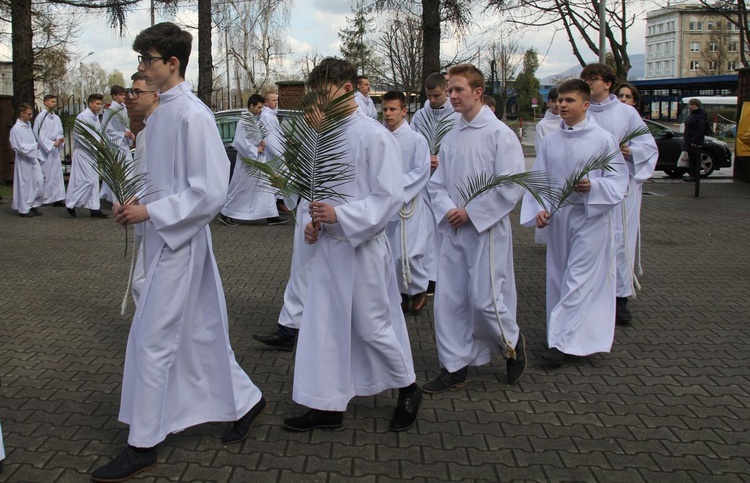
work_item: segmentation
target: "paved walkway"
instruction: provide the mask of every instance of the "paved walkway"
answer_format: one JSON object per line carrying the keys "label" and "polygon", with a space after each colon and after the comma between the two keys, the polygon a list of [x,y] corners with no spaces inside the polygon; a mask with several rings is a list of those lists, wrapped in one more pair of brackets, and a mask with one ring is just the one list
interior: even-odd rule
{"label": "paved walkway", "polygon": [[[223,425],[206,424],[169,437],[159,448],[159,465],[135,481],[267,482],[286,481],[510,481],[725,482],[750,480],[750,332],[748,311],[750,296],[750,185],[715,182],[702,183],[702,199],[692,199],[692,184],[658,180],[647,185],[643,211],[643,292],[630,304],[637,320],[632,327],[617,330],[614,351],[558,370],[545,369],[538,357],[544,342],[544,251],[533,243],[533,233],[514,224],[515,257],[520,323],[529,340],[530,367],[518,386],[506,385],[502,360],[472,371],[467,388],[425,399],[417,427],[399,435],[386,430],[397,397],[392,393],[352,401],[342,430],[294,434],[281,430],[281,419],[298,411],[291,400],[294,355],[264,350],[250,338],[253,332],[271,329],[280,308],[290,260],[292,226],[212,226],[216,250],[228,302],[232,342],[239,362],[266,394],[271,406],[243,444],[224,448],[219,440]],[[123,257],[123,232],[110,220],[70,219],[63,208],[45,208],[43,218],[17,218],[6,200],[0,205],[0,416],[8,455],[0,482],[80,482],[122,447],[128,431],[117,419],[124,351],[130,320],[118,314],[130,260]],[[438,367],[430,311],[408,322],[419,382],[435,376]]]}

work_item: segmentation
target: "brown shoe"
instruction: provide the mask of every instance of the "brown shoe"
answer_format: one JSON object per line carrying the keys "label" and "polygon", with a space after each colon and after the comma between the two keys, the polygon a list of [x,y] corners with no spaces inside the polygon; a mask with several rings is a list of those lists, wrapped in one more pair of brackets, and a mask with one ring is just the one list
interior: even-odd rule
{"label": "brown shoe", "polygon": [[427,304],[427,292],[422,292],[412,296],[412,312],[415,316],[419,315],[424,308]]}

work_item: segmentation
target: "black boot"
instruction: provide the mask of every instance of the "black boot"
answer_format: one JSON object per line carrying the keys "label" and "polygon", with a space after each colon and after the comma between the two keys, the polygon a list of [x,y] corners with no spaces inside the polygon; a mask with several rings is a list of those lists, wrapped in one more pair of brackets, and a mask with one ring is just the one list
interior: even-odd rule
{"label": "black boot", "polygon": [[410,384],[412,385],[399,389],[399,399],[393,416],[388,429],[397,432],[404,431],[410,428],[416,423],[419,409],[423,398],[421,388],[415,383]]}
{"label": "black boot", "polygon": [[96,469],[92,475],[92,480],[96,482],[120,482],[131,478],[137,474],[150,468],[156,465],[157,459],[157,453],[155,448],[138,448],[128,445],[122,453],[110,462]]}
{"label": "black boot", "polygon": [[628,297],[616,297],[616,314],[615,321],[617,325],[630,325],[632,321],[632,315],[627,307],[628,301]]}

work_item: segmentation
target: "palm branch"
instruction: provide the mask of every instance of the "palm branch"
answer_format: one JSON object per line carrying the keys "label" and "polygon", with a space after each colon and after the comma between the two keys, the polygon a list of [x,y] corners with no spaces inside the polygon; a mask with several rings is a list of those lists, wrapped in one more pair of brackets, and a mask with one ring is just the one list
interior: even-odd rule
{"label": "palm branch", "polygon": [[246,138],[252,145],[256,146],[268,136],[268,131],[264,124],[260,121],[258,117],[247,111],[241,115],[240,121],[245,129]]}
{"label": "palm branch", "polygon": [[618,146],[626,145],[627,144],[634,139],[643,135],[652,134],[651,130],[648,126],[644,125],[636,128],[625,133],[618,143]]}
{"label": "palm branch", "polygon": [[[290,199],[295,194],[291,189],[288,181],[290,176],[283,156],[278,156],[262,161],[240,156],[245,168],[250,176],[259,182],[259,187],[264,190],[275,194],[279,193],[285,198]],[[296,215],[294,209],[291,213],[296,222]]]}
{"label": "palm branch", "polygon": [[580,168],[574,171],[565,181],[559,191],[554,203],[550,204],[551,208],[549,211],[551,217],[564,206],[569,203],[569,199],[575,192],[576,185],[592,171],[600,170],[612,172],[615,169],[612,164],[612,160],[619,154],[619,151],[612,150],[605,148],[594,154],[583,163]]}
{"label": "palm branch", "polygon": [[[430,154],[436,156],[440,150],[441,143],[446,134],[451,131],[455,124],[455,118],[448,114],[439,115],[433,114],[427,114],[421,117],[425,123],[416,123],[416,129],[427,139]],[[428,109],[427,107],[422,109]]]}

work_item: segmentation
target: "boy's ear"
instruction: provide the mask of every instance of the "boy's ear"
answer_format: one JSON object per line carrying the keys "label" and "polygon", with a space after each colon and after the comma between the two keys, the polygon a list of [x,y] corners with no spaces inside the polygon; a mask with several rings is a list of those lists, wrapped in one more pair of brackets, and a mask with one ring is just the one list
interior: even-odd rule
{"label": "boy's ear", "polygon": [[590,101],[588,100],[583,102],[583,110],[586,111],[590,106]]}

